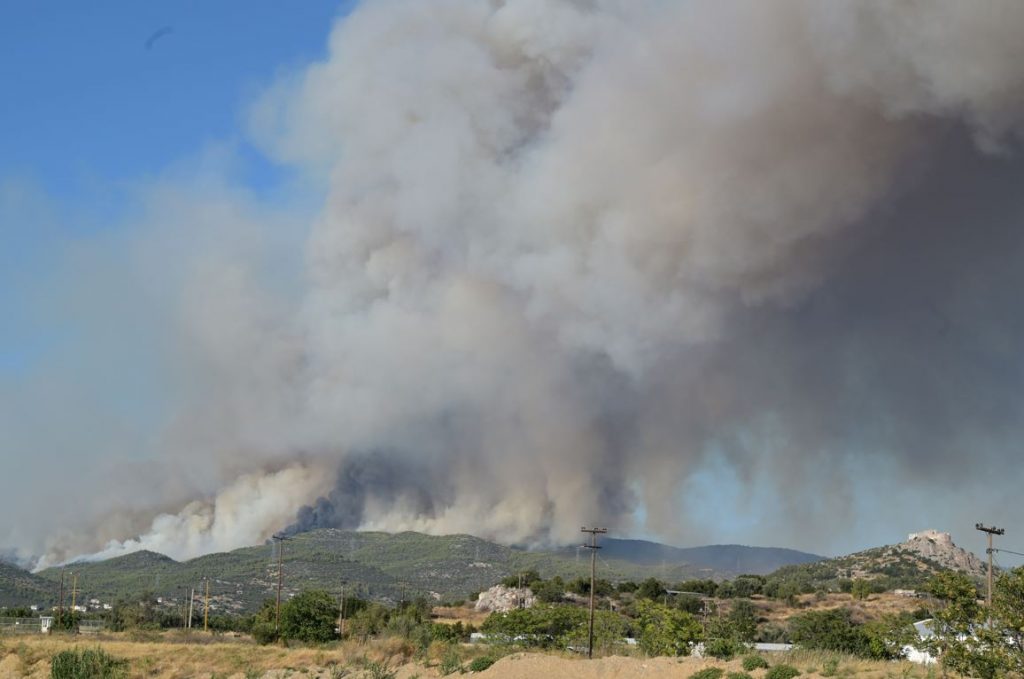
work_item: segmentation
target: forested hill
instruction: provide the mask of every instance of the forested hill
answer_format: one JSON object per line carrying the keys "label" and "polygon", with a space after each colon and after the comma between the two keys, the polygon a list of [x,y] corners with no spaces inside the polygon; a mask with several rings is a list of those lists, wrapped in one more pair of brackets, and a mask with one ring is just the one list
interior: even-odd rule
{"label": "forested hill", "polygon": [[[433,536],[410,532],[394,534],[323,529],[300,534],[284,544],[284,591],[293,593],[305,588],[320,588],[339,593],[344,582],[349,591],[376,598],[396,600],[405,595],[423,594],[443,599],[459,599],[488,587],[517,572],[534,569],[546,577],[558,575],[570,579],[589,573],[589,556],[571,547],[544,551],[508,547],[468,535]],[[71,564],[67,568],[76,572],[83,597],[111,604],[120,597],[148,592],[170,599],[181,597],[188,587],[202,587],[203,578],[210,578],[212,597],[223,610],[251,610],[274,593],[277,577],[276,561],[270,545],[260,545],[178,562],[162,555],[143,551],[100,562]],[[780,563],[801,563],[818,557],[790,550],[729,546],[679,548],[646,541],[602,538],[599,565],[600,578],[641,581],[651,576],[671,582],[692,578],[727,578],[742,573],[766,573]],[[44,582],[43,592],[20,586],[25,596],[14,597],[13,581],[0,580],[0,604],[28,603],[26,597],[43,597],[42,605],[54,598],[61,570],[52,568],[37,575],[21,572],[33,582]]]}

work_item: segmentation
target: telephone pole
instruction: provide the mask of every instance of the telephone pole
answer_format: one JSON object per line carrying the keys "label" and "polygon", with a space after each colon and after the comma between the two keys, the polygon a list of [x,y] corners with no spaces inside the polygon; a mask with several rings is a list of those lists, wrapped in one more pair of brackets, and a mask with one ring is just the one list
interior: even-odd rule
{"label": "telephone pole", "polygon": [[70,617],[73,626],[77,602],[77,574],[72,571],[72,601]]}
{"label": "telephone pole", "polygon": [[204,632],[208,632],[208,625],[209,603],[209,577],[205,578],[204,577],[205,583],[204,610]]}
{"label": "telephone pole", "polygon": [[341,585],[341,599],[339,623],[339,638],[343,640],[345,633],[346,611],[346,583],[343,581]]}
{"label": "telephone pole", "polygon": [[988,540],[987,553],[988,557],[987,588],[986,604],[988,609],[988,617],[991,622],[992,591],[993,587],[993,535],[1004,535],[1006,530],[992,526],[985,527],[982,523],[976,523],[976,529],[987,534]]}
{"label": "telephone pole", "polygon": [[595,603],[596,561],[597,550],[601,548],[597,543],[597,535],[607,533],[608,528],[592,528],[582,527],[581,532],[590,534],[590,543],[582,546],[591,550],[591,576],[590,589],[588,658],[593,658],[594,625]]}
{"label": "telephone pole", "polygon": [[280,619],[281,597],[283,578],[283,545],[285,541],[291,539],[281,533],[273,535],[273,539],[278,543],[278,578],[276,600],[276,618],[275,629],[279,634],[280,630]]}
{"label": "telephone pole", "polygon": [[64,594],[65,572],[65,567],[62,566],[59,590],[59,594],[57,618],[57,629],[59,630],[61,626],[63,616]]}

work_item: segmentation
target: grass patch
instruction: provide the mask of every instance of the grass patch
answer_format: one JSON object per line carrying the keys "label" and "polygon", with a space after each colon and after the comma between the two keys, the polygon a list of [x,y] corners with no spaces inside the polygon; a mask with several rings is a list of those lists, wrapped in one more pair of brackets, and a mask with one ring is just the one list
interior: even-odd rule
{"label": "grass patch", "polygon": [[80,650],[76,649],[62,651],[53,656],[51,663],[51,679],[121,679],[127,676],[129,662],[127,660],[116,658],[107,653],[100,648]]}

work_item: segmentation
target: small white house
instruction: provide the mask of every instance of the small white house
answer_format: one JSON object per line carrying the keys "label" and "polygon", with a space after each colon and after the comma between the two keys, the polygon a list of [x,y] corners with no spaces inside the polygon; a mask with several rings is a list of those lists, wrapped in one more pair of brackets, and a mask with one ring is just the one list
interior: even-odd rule
{"label": "small white house", "polygon": [[[937,658],[925,650],[921,650],[913,645],[907,645],[902,649],[907,660],[918,664],[931,665],[937,663]],[[931,619],[928,619],[914,623],[915,630],[920,641],[926,641],[934,636],[934,632]]]}

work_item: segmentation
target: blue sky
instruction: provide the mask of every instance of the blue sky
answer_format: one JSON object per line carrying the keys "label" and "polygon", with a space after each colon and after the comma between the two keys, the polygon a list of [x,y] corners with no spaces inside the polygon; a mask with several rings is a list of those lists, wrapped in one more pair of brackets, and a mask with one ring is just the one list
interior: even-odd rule
{"label": "blue sky", "polygon": [[[125,0],[98,4],[57,2],[6,3],[0,15],[0,79],[4,84],[4,105],[0,106],[0,279],[0,315],[9,320],[0,334],[0,375],[17,376],[43,359],[71,331],[61,318],[42,319],[28,307],[25,280],[37,285],[57,268],[56,254],[70,241],[105,230],[124,228],[139,185],[214,144],[231,148],[232,181],[264,193],[287,181],[289,172],[266,158],[247,138],[244,118],[249,103],[279,75],[323,56],[331,24],[353,4],[342,0],[304,0],[290,4],[273,0],[254,0],[243,3],[177,2],[130,2]],[[159,31],[163,33],[147,48],[147,40]]]}

